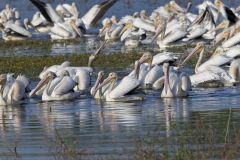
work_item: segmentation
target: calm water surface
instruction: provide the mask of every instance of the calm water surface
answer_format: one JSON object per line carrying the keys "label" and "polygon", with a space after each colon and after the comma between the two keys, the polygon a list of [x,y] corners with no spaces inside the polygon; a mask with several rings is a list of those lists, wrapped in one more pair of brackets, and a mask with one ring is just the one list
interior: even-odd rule
{"label": "calm water surface", "polygon": [[[225,151],[233,151],[228,154],[239,158],[240,130],[240,92],[239,87],[234,87],[230,88],[208,89],[197,88],[193,90],[188,98],[161,99],[159,91],[146,91],[146,96],[144,102],[124,103],[117,103],[101,102],[94,100],[88,96],[73,101],[55,102],[42,102],[38,99],[31,99],[24,102],[18,106],[0,106],[0,159],[71,159],[140,159],[136,157],[145,151],[143,146],[154,146],[158,154],[174,157],[179,150],[184,148],[191,152],[196,154],[210,152],[207,158],[219,157],[221,160]],[[77,44],[69,45],[55,43],[49,48],[42,50],[43,46],[34,49],[30,48],[12,48],[8,51],[4,50],[0,50],[0,56],[39,55],[52,55],[82,53],[92,53],[91,48],[99,44],[94,39],[90,39],[83,43],[88,45],[81,46]],[[161,4],[165,4],[166,0],[121,0],[109,11],[108,16],[114,14],[120,16],[144,9],[151,11]],[[2,8],[4,4],[9,3],[20,10],[25,17],[30,17],[37,10],[26,0],[3,0],[0,7]],[[84,13],[93,4],[101,0],[79,0],[77,4],[80,9],[80,13]],[[231,6],[238,6],[240,0],[224,1]],[[70,1],[60,1],[48,0],[55,5],[60,2],[72,2]],[[127,71],[119,71],[121,75],[125,75]],[[238,148],[230,148],[225,144],[235,144],[230,146]],[[200,2],[195,0],[194,5]],[[114,46],[121,50],[123,49],[118,46]],[[35,36],[41,40],[43,37]],[[182,1],[185,6],[187,1]],[[65,153],[61,157],[61,153]]]}
{"label": "calm water surface", "polygon": [[[239,103],[240,93],[239,87],[232,88],[206,89],[197,88],[193,90],[188,98],[160,99],[160,93],[157,91],[146,91],[145,101],[141,102],[125,103],[99,102],[87,96],[74,101],[52,102],[42,102],[38,99],[31,99],[18,106],[0,107],[0,157],[4,158],[29,159],[53,159],[63,150],[62,145],[67,146],[75,151],[80,152],[78,156],[84,159],[133,159],[139,144],[138,140],[148,139],[156,145],[159,153],[164,153],[170,156],[175,154],[180,142],[188,145],[197,146],[197,145],[204,146],[210,143],[206,140],[201,141],[194,136],[197,129],[199,138],[209,138],[208,131],[213,131],[214,140],[211,144],[219,150],[214,152],[213,157],[222,156],[222,153],[217,153],[223,149],[224,139],[228,122],[229,120],[229,127],[228,136],[231,140],[236,137],[240,130],[240,107]],[[189,146],[189,150],[194,153],[197,150]],[[176,137],[180,137],[181,141],[176,141]],[[16,152],[13,150],[16,146]]]}

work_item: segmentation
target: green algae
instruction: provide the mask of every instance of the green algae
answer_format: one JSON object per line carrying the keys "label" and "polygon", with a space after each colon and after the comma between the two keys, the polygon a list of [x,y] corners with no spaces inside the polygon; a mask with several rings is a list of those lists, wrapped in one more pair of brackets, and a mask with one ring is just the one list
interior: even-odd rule
{"label": "green algae", "polygon": [[[31,78],[35,78],[42,71],[45,66],[49,66],[53,65],[60,64],[65,61],[70,61],[72,66],[87,66],[88,62],[89,55],[87,54],[82,54],[82,55],[60,56],[45,56],[17,57],[4,57],[0,58],[0,73],[7,73],[24,74]],[[113,67],[114,68],[125,68],[127,67],[142,55],[140,54],[114,54],[110,55],[99,55],[93,63],[93,67],[109,68]]]}

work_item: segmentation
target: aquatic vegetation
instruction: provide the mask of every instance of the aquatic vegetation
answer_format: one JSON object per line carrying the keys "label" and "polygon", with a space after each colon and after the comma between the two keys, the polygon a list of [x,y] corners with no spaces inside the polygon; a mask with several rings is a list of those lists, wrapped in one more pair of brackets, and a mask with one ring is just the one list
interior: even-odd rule
{"label": "aquatic vegetation", "polygon": [[[88,59],[89,55],[87,54],[81,54],[83,55],[62,56],[58,56],[50,57],[52,56],[32,57],[2,57],[0,60],[0,73],[7,73],[24,74],[31,78],[36,78],[41,71],[42,71],[45,66],[49,66],[53,65],[60,64],[65,61],[69,61],[74,66],[87,66]],[[129,67],[130,64],[140,57],[140,55],[136,54],[114,54],[110,55],[100,55],[96,60],[93,65],[95,67],[113,67],[124,68]]]}
{"label": "aquatic vegetation", "polygon": [[[210,159],[214,158],[221,159],[236,159],[239,157],[239,153],[240,141],[239,142],[240,134],[239,136],[240,131],[239,124],[234,123],[236,117],[234,115],[234,110],[226,110],[225,114],[221,115],[219,118],[215,116],[216,121],[212,122],[211,119],[212,118],[210,114],[197,114],[195,119],[196,123],[191,124],[175,122],[173,121],[171,125],[171,135],[162,135],[156,132],[157,129],[153,131],[149,131],[147,135],[139,137],[136,141],[135,159],[143,160],[150,159],[169,159],[180,160],[203,159]],[[234,132],[228,132],[227,128],[230,128],[230,130],[234,130]]]}

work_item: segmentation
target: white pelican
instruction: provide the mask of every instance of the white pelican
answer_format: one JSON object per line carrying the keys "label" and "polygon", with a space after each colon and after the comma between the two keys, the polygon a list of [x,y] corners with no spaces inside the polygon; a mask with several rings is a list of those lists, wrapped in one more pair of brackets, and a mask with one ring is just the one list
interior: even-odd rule
{"label": "white pelican", "polygon": [[78,67],[70,66],[70,62],[67,61],[62,63],[61,65],[54,65],[44,69],[40,74],[39,77],[40,79],[44,79],[45,75],[49,72],[52,72],[56,74],[56,75],[60,75],[63,71],[67,71],[70,76],[77,84],[74,89],[76,91],[81,93],[82,94],[89,91],[89,89],[91,82],[91,77],[93,70],[93,69],[91,66],[96,57],[100,52],[103,47],[105,46],[106,42],[105,40],[104,44],[103,42],[100,47],[94,54],[90,55],[88,63],[88,67]]}
{"label": "white pelican", "polygon": [[179,74],[172,68],[170,68],[170,66],[168,62],[166,62],[163,64],[164,80],[164,87],[162,91],[161,96],[163,98],[181,97],[186,97],[188,94],[188,92],[191,88],[191,84],[188,76],[183,73]]}
{"label": "white pelican", "polygon": [[140,45],[142,41],[146,39],[147,35],[146,36],[146,31],[145,31],[142,29],[135,28],[133,25],[133,21],[131,20],[129,20],[125,25],[120,34],[121,38],[120,37],[121,42],[124,42],[125,46],[132,47],[136,47]]}
{"label": "white pelican", "polygon": [[220,85],[224,85],[226,86],[234,84],[238,82],[239,66],[240,65],[237,60],[232,61],[232,63],[230,67],[228,72],[221,68],[219,66],[227,63],[234,59],[233,58],[226,56],[231,54],[220,55],[216,55],[211,58],[207,61],[201,65],[201,62],[203,58],[204,53],[205,53],[204,49],[204,45],[202,43],[198,43],[196,47],[183,62],[184,63],[192,56],[195,54],[200,53],[199,58],[196,64],[195,69],[195,74],[191,76],[190,75],[191,82],[193,86],[208,86],[213,84],[218,86]]}
{"label": "white pelican", "polygon": [[83,35],[83,34],[79,28],[77,27],[76,22],[75,20],[68,20],[70,21],[66,21],[62,23],[54,23],[54,26],[51,28],[49,33],[51,38],[54,39],[73,39],[79,37],[77,36],[82,37]]}
{"label": "white pelican", "polygon": [[223,4],[224,3],[220,1],[222,0],[215,0],[215,5],[219,12],[224,18],[230,22],[230,25],[232,25],[236,23],[239,19],[235,14],[230,8]]}
{"label": "white pelican", "polygon": [[162,53],[157,54],[152,58],[151,67],[151,68],[146,75],[144,81],[144,87],[148,87],[146,88],[153,87],[155,89],[159,88],[158,85],[158,84],[160,85],[163,83],[156,82],[163,77],[163,73],[164,75],[162,68],[162,64],[167,61],[167,62],[171,62],[173,63],[178,59],[173,53],[169,52],[164,52]]}
{"label": "white pelican", "polygon": [[75,66],[77,67],[71,66],[71,63],[67,61],[64,62],[60,65],[55,65],[48,67],[44,67],[43,71],[39,74],[39,78],[42,79],[45,74],[45,73],[50,71],[56,73],[57,75],[57,72],[63,70],[67,70],[72,78],[75,79],[75,78],[77,71],[81,70],[85,70],[89,72],[91,74],[93,71],[92,64],[93,62],[96,58],[99,53],[100,55],[100,53],[102,49],[105,45],[107,42],[108,41],[104,41],[95,53],[94,53],[89,56],[88,64],[89,65],[85,67],[81,67]]}
{"label": "white pelican", "polygon": [[[145,78],[148,72],[150,71],[151,67],[152,56],[151,53],[147,52],[143,54],[139,60],[139,62],[140,66],[138,70],[139,70],[138,76],[137,76],[139,81],[140,81],[142,85],[143,83]],[[131,72],[130,72],[129,76],[135,76],[136,74],[136,69],[134,68],[135,69]]]}
{"label": "white pelican", "polygon": [[44,77],[38,84],[34,90],[33,89],[29,96],[32,97],[37,92],[41,89],[43,88],[42,99],[44,101],[53,101],[68,100],[75,99],[80,97],[80,92],[74,92],[73,90],[76,84],[74,80],[70,77],[69,78],[69,74],[66,70],[61,76],[57,77],[56,78],[56,74],[52,72],[47,72]]}
{"label": "white pelican", "polygon": [[[26,89],[27,89],[29,84],[29,80],[24,76],[18,76],[14,82],[8,82],[8,78],[10,78],[5,74],[4,74],[0,76],[1,93],[0,94],[0,105],[7,105],[16,104],[20,103],[21,100],[26,97]],[[9,85],[10,83],[10,87]],[[5,88],[6,87],[8,88]]]}
{"label": "white pelican", "polygon": [[32,35],[29,31],[22,26],[17,25],[11,21],[8,21],[5,25],[3,30],[2,31],[2,35],[3,39],[7,41],[16,40],[24,40],[31,37]]}
{"label": "white pelican", "polygon": [[152,40],[152,43],[156,38],[157,40],[157,44],[158,44],[160,48],[165,48],[169,46],[169,45],[182,39],[187,35],[186,26],[185,28],[184,22],[180,22],[182,25],[178,27],[166,34],[165,33],[167,25],[165,21],[164,21],[160,24],[161,26],[161,28],[157,31]]}
{"label": "white pelican", "polygon": [[90,92],[92,96],[96,99],[102,99],[103,98],[102,95],[103,95],[102,92],[102,88],[101,88],[98,90],[96,90],[99,85],[104,81],[104,71],[99,71],[97,79],[94,85],[91,89]]}
{"label": "white pelican", "polygon": [[[223,48],[229,48],[234,46],[240,43],[240,37],[239,39],[240,35],[240,32],[236,33],[233,33],[237,31],[231,31],[233,32],[229,32],[229,36],[231,36],[231,37],[223,42],[222,45]],[[233,27],[232,30],[235,30],[235,27]]]}
{"label": "white pelican", "polygon": [[51,28],[52,28],[52,24],[47,21],[42,14],[38,11],[33,15],[33,16],[32,20],[27,22],[27,26],[30,28],[32,28],[36,31],[40,33],[49,33]]}
{"label": "white pelican", "polygon": [[107,84],[110,83],[110,85],[108,88],[106,95],[106,101],[114,102],[121,101],[139,101],[143,100],[143,95],[138,95],[132,94],[134,95],[128,95],[132,92],[139,87],[141,83],[138,79],[139,71],[139,65],[140,67],[139,61],[136,61],[135,66],[135,74],[130,75],[126,76],[121,80],[119,84],[116,84],[117,80],[117,74],[115,73],[114,72],[109,74],[108,78],[103,81],[97,88],[96,90],[100,89],[101,88]]}
{"label": "white pelican", "polygon": [[[80,20],[78,17],[78,12],[76,9],[75,3],[71,6],[70,13],[71,11],[74,16],[73,17],[77,26],[84,30],[87,29],[87,30],[91,28],[89,27],[95,26],[99,19],[101,19],[110,7],[115,4],[118,0],[107,0],[109,1],[105,1],[99,4],[94,5]],[[51,24],[62,23],[64,22],[64,18],[60,16],[58,12],[55,10],[53,8],[49,3],[45,3],[39,0],[30,0],[38,9],[47,21]],[[65,6],[65,10],[66,9],[69,7]],[[57,32],[60,33],[61,31]]]}
{"label": "white pelican", "polygon": [[104,37],[105,40],[116,40],[120,38],[121,31],[123,30],[124,26],[123,24],[116,23],[116,21],[115,20],[105,19],[103,22],[103,27],[104,28],[100,29],[99,34],[100,37]]}

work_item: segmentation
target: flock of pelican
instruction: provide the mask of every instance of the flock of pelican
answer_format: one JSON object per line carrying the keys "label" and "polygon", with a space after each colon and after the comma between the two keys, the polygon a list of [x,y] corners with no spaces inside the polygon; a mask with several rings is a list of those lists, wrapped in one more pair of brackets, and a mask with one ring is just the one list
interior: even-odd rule
{"label": "flock of pelican", "polygon": [[[66,61],[59,65],[50,66],[42,71],[39,76],[40,82],[30,92],[29,81],[25,76],[19,75],[15,80],[12,74],[4,74],[0,75],[0,85],[1,89],[0,98],[0,104],[5,105],[19,103],[22,99],[27,98],[41,97],[42,101],[47,101],[70,100],[79,98],[83,95],[90,94],[94,99],[103,100],[111,102],[126,101],[139,101],[143,100],[145,95],[143,91],[147,89],[159,90],[162,98],[184,97],[188,96],[193,87],[205,87],[234,86],[238,84],[240,80],[240,37],[240,23],[238,14],[239,8],[228,8],[221,0],[215,0],[214,4],[211,1],[205,0],[202,4],[198,5],[198,14],[190,13],[191,3],[185,8],[181,7],[176,2],[171,1],[167,4],[156,9],[149,16],[145,10],[123,17],[118,21],[115,15],[102,21],[103,26],[99,31],[97,37],[104,41],[98,50],[89,57],[88,66],[84,67],[72,66],[70,62]],[[44,32],[49,34],[52,39],[67,39],[88,36],[92,27],[96,25],[99,20],[105,13],[118,0],[109,0],[94,6],[81,18],[80,17],[75,3],[58,5],[55,10],[50,4],[37,0],[30,0],[39,10],[33,17],[32,21],[25,19],[23,26],[21,24],[19,12],[7,5],[0,15],[0,26],[3,33],[2,35],[4,40],[13,40],[32,37],[28,29],[32,28],[39,32]],[[180,59],[174,53],[165,51],[153,56],[150,52],[145,52],[140,58],[134,62],[133,70],[120,80],[116,72],[111,72],[106,78],[103,70],[99,72],[95,83],[91,88],[91,81],[94,70],[91,65],[103,48],[112,41],[121,41],[127,46],[134,46],[150,44],[155,42],[163,49],[173,45],[186,44],[197,45],[184,59]],[[193,74],[185,73],[182,68],[195,55],[199,56],[198,60],[195,66],[195,71]],[[211,44],[214,49],[211,53],[207,52],[206,47],[207,44]]]}

